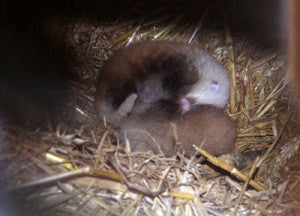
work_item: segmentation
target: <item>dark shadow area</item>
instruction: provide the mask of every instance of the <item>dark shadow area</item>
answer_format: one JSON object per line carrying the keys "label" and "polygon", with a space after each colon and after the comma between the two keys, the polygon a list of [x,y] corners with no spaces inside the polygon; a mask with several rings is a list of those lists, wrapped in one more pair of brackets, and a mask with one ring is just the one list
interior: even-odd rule
{"label": "dark shadow area", "polygon": [[[197,23],[205,11],[209,9],[203,28],[207,27],[212,28],[224,29],[224,17],[227,13],[233,34],[242,34],[253,37],[254,42],[264,46],[281,46],[284,41],[282,20],[284,16],[282,3],[278,0],[274,1],[221,1],[160,1],[156,0],[146,1],[56,1],[41,1],[33,0],[13,1],[3,0],[1,14],[0,56],[1,72],[0,82],[1,96],[1,111],[3,116],[23,123],[29,120],[36,123],[43,122],[47,116],[53,120],[57,117],[58,110],[70,97],[66,83],[68,79],[79,80],[81,79],[70,71],[65,57],[68,56],[68,61],[72,61],[72,57],[60,43],[59,38],[53,38],[47,34],[47,26],[52,17],[60,16],[65,22],[82,16],[88,22],[99,23],[109,20],[123,20],[135,18],[140,20],[148,16],[155,10],[163,10],[166,15],[172,14],[175,21],[177,9],[186,11],[188,21]],[[57,24],[58,29],[64,28]],[[182,25],[184,29],[184,20]]]}

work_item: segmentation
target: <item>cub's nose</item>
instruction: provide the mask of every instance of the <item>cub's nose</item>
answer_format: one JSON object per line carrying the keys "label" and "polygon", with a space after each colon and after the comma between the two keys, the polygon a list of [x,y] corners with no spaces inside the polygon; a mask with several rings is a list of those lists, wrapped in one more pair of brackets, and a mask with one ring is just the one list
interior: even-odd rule
{"label": "cub's nose", "polygon": [[181,109],[185,112],[190,110],[193,104],[195,104],[195,100],[192,98],[183,97],[183,99],[182,97],[179,101],[179,105],[180,109]]}

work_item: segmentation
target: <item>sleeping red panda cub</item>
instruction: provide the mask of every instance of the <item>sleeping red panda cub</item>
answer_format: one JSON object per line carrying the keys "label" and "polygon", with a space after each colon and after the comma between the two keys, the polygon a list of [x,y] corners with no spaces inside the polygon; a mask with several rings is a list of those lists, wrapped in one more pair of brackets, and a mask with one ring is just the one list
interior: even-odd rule
{"label": "sleeping red panda cub", "polygon": [[[155,153],[162,153],[166,156],[171,156],[174,154],[176,142],[179,142],[179,151],[189,157],[195,155],[196,151],[193,145],[201,146],[205,150],[214,155],[218,155],[232,153],[236,137],[237,131],[236,123],[227,116],[223,110],[212,106],[202,105],[195,108],[190,111],[183,114],[176,113],[174,109],[175,105],[168,101],[160,101],[154,105],[144,113],[133,113],[121,119],[119,123],[119,128],[116,134],[123,145],[126,137],[129,140],[132,151],[151,151]],[[176,136],[174,130],[171,125],[173,122],[176,126]],[[177,135],[178,140],[174,139]],[[134,100],[132,98],[128,100]]]}
{"label": "sleeping red panda cub", "polygon": [[117,51],[113,57],[104,65],[97,87],[96,100],[96,106],[98,115],[101,120],[105,117],[107,122],[114,124],[121,118],[122,114],[117,112],[119,107],[129,95],[136,94],[137,98],[131,112],[134,113],[141,113],[145,111],[153,105],[161,100],[166,101],[172,101],[176,108],[182,113],[190,110],[197,105],[211,105],[222,109],[227,103],[229,96],[229,88],[230,84],[226,70],[221,65],[217,60],[198,46],[181,43],[164,41],[147,41],[133,44]]}

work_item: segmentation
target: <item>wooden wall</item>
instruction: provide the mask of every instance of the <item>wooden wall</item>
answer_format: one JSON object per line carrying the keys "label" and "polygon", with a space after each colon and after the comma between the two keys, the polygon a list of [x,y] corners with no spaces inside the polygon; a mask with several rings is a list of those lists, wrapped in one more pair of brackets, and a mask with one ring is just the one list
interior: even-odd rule
{"label": "wooden wall", "polygon": [[[288,21],[289,29],[289,72],[291,72],[295,74],[295,78],[292,83],[294,86],[296,91],[296,95],[299,102],[300,100],[300,1],[298,0],[289,0],[289,23]],[[300,102],[298,105],[299,111],[300,113]]]}

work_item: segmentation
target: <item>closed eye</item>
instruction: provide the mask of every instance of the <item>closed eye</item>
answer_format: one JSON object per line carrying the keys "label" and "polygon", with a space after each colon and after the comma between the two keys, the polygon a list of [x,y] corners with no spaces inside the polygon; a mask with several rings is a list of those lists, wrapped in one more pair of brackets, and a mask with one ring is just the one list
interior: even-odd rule
{"label": "closed eye", "polygon": [[220,90],[220,86],[218,82],[216,81],[212,81],[209,86],[210,86],[210,89],[217,92],[218,91]]}

